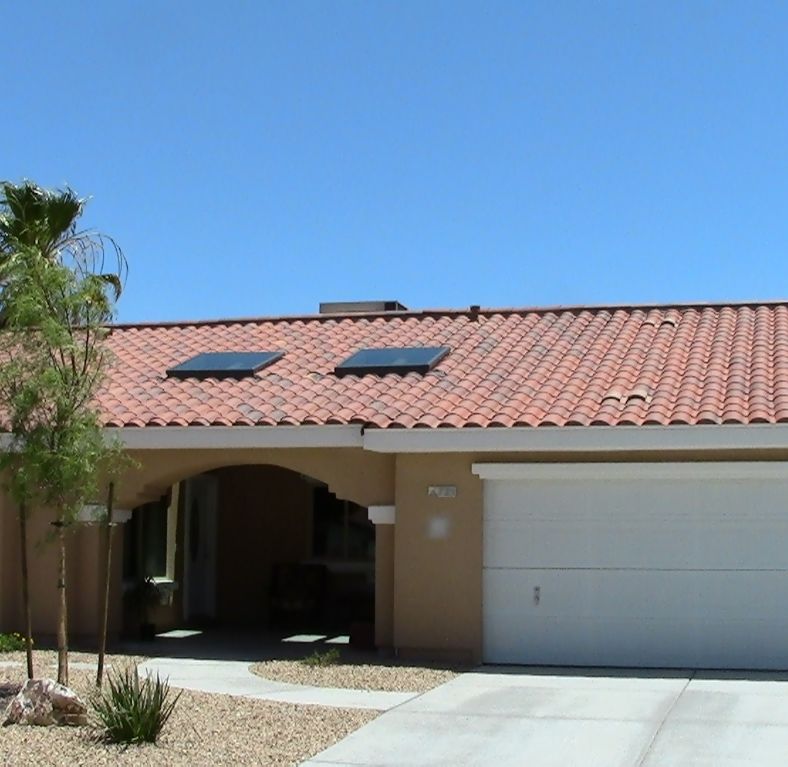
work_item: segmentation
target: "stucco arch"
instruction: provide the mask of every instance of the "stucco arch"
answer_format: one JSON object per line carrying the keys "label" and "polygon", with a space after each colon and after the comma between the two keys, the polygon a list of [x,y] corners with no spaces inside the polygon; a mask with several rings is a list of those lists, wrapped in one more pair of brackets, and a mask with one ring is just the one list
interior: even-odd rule
{"label": "stucco arch", "polygon": [[170,450],[131,451],[137,466],[127,472],[118,483],[118,505],[130,508],[157,498],[175,483],[206,471],[232,466],[265,464],[276,466],[303,474],[325,483],[337,496],[365,506],[393,503],[394,497],[394,456],[367,452],[357,448],[328,448],[297,449]]}

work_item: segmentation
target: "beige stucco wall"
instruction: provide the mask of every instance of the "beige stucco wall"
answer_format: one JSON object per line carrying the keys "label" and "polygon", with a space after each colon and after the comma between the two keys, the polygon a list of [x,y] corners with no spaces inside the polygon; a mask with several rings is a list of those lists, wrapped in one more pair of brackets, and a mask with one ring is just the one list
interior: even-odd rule
{"label": "beige stucco wall", "polygon": [[[394,584],[394,646],[401,654],[471,661],[477,657],[481,642],[481,574],[482,488],[480,480],[471,473],[469,456],[437,455],[399,455],[396,469],[396,504]],[[440,498],[428,496],[429,485],[455,485],[457,490],[456,498]]]}
{"label": "beige stucco wall", "polygon": [[[359,449],[294,449],[290,450],[185,451],[152,451],[136,454],[142,466],[129,473],[121,486],[122,504],[127,506],[155,498],[173,483],[200,472],[234,465],[269,464],[284,467],[327,483],[336,494],[364,505],[396,504],[396,525],[377,532],[379,558],[376,567],[377,630],[380,644],[391,644],[403,655],[421,655],[476,661],[482,656],[482,482],[470,472],[473,462],[787,460],[788,451],[655,452],[571,455],[557,453],[529,454],[448,454],[390,455],[367,453]],[[93,636],[98,613],[100,560],[96,529],[80,529],[70,539],[71,570],[71,632]],[[21,628],[21,602],[18,572],[18,540],[14,511],[6,499],[0,499],[0,631]],[[31,569],[35,569],[32,591],[36,632],[54,634],[56,609],[55,549],[31,550]],[[245,520],[234,520],[249,534],[237,536],[243,542],[261,538],[258,525],[266,500],[253,492],[251,475],[233,468],[237,480],[230,502],[254,510]],[[249,583],[238,584],[239,575],[227,574],[227,590],[220,599],[226,611],[249,620],[268,589],[263,576],[245,603],[240,596],[248,592]],[[112,630],[119,629],[121,535],[117,539],[114,553]],[[286,530],[279,532],[294,543],[288,555],[297,553],[297,543],[306,532],[295,510]],[[458,491],[455,498],[428,497],[429,485],[455,485]],[[30,539],[40,539],[49,528],[43,515],[35,515]],[[260,545],[246,547],[243,556],[257,555]],[[281,491],[289,498],[295,494],[283,486]],[[228,549],[219,557],[234,555]]]}
{"label": "beige stucco wall", "polygon": [[[98,526],[77,525],[69,530],[67,541],[67,577],[69,586],[68,621],[72,640],[77,643],[94,642],[101,602],[104,567],[102,532]],[[31,607],[34,634],[45,639],[55,635],[58,604],[57,579],[57,542],[51,538],[51,525],[52,515],[44,511],[34,511],[28,521],[28,548]],[[0,513],[2,540],[2,577],[0,583],[2,605],[0,631],[22,631],[24,624],[19,557],[19,531],[15,506],[4,496]],[[120,536],[116,535],[113,544],[113,564],[111,578],[111,590],[116,595],[120,590],[122,550]],[[120,624],[120,605],[118,600],[112,599],[109,619],[111,632],[116,632]]]}
{"label": "beige stucco wall", "polygon": [[137,467],[130,469],[119,484],[120,504],[129,508],[157,498],[176,482],[197,474],[224,467],[242,465],[272,465],[292,470],[326,483],[337,496],[365,506],[392,502],[394,487],[394,456],[371,453],[358,448],[293,449],[178,450],[131,451],[131,455],[138,463]]}

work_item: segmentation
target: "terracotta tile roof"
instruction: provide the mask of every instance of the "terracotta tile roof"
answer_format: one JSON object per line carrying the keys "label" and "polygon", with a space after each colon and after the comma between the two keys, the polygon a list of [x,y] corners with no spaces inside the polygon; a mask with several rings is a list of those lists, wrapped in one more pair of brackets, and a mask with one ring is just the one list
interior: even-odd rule
{"label": "terracotta tile roof", "polygon": [[[788,422],[788,303],[770,304],[511,310],[399,312],[384,314],[329,316],[115,327],[110,337],[116,360],[100,400],[109,426],[365,424],[377,428],[760,423]],[[335,377],[333,367],[360,347],[436,346],[448,345],[452,352],[427,374]],[[202,351],[285,350],[285,357],[254,376],[237,380],[167,379],[166,369]]]}

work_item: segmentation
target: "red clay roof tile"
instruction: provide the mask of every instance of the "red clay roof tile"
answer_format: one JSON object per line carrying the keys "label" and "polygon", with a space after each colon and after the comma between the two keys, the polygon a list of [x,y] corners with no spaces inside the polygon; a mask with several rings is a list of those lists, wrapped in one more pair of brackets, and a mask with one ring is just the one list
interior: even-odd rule
{"label": "red clay roof tile", "polygon": [[[788,305],[758,305],[526,310],[481,310],[474,319],[468,312],[444,311],[127,326],[116,326],[109,337],[116,361],[99,399],[107,426],[359,424],[380,428],[406,428],[729,423],[772,423],[788,421]],[[333,366],[361,347],[449,345],[451,352],[428,374],[334,377]],[[203,351],[283,350],[286,356],[248,379],[168,379],[165,370]]]}

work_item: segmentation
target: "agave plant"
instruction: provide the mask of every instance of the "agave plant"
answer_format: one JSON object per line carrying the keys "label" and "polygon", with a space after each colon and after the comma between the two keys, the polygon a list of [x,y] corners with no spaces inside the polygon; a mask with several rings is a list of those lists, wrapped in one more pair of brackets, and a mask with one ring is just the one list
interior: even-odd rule
{"label": "agave plant", "polygon": [[107,678],[107,687],[102,691],[97,691],[91,696],[90,701],[97,720],[99,734],[110,742],[128,745],[146,743],[155,743],[171,716],[182,692],[174,695],[166,679],[162,680],[159,676],[140,678],[136,667],[132,666],[115,673],[110,673]]}

